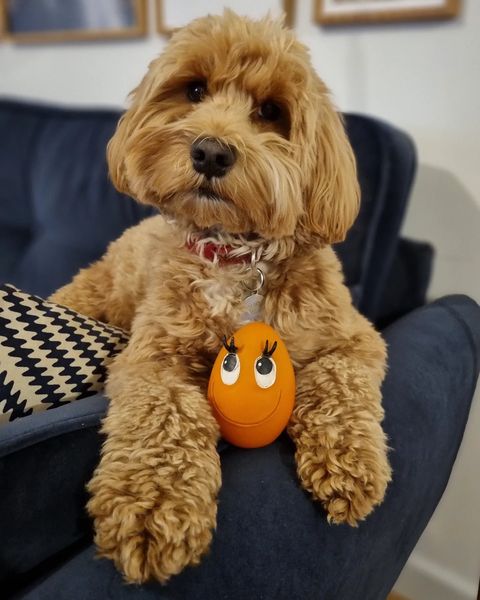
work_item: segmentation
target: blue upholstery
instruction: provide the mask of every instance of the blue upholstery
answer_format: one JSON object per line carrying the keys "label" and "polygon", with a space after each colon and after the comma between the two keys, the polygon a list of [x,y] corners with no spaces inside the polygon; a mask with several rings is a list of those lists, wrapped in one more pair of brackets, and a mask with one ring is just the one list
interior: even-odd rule
{"label": "blue upholstery", "polygon": [[[218,525],[211,553],[198,568],[187,570],[168,585],[125,586],[109,561],[93,559],[90,524],[85,514],[86,484],[98,459],[101,440],[98,430],[108,402],[101,395],[16,421],[0,429],[0,583],[3,597],[16,591],[16,597],[32,600],[132,599],[187,600],[294,600],[384,600],[442,495],[462,437],[480,364],[480,307],[464,296],[451,296],[414,311],[385,329],[390,365],[383,391],[394,476],[384,504],[357,529],[328,526],[323,512],[299,486],[295,474],[292,446],[286,435],[267,448],[245,451],[223,443],[220,448],[223,473]],[[153,211],[115,193],[106,176],[105,147],[120,114],[114,111],[61,109],[0,100],[0,282],[8,281],[30,292],[45,295],[70,279],[73,273],[102,254],[110,240]],[[432,253],[430,246],[398,238],[415,169],[415,149],[407,135],[372,118],[347,114],[345,123],[357,157],[362,194],[361,213],[346,242],[338,246],[348,282],[360,310],[383,324],[423,303],[430,273]]]}
{"label": "blue upholstery", "polygon": [[[356,156],[361,194],[361,206],[359,215],[348,235],[347,240],[336,248],[342,262],[348,284],[357,288],[356,302],[362,313],[374,320],[386,309],[382,307],[383,292],[397,251],[399,234],[416,168],[416,153],[412,140],[404,133],[385,123],[359,115],[346,115],[347,132]],[[430,274],[428,271],[425,279],[428,284]]]}
{"label": "blue upholstery", "polygon": [[79,268],[87,265],[101,256],[109,242],[118,237],[128,227],[154,212],[117,193],[107,178],[105,147],[115,128],[120,113],[112,111],[63,110],[3,100],[0,105],[0,252],[0,283],[12,283],[21,289],[42,296],[47,296],[70,279]]}

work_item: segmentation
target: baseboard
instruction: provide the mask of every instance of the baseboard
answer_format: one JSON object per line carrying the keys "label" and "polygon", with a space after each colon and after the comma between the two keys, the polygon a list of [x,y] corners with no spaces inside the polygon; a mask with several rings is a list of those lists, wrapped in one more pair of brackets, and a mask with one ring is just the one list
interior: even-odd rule
{"label": "baseboard", "polygon": [[417,553],[413,553],[410,557],[394,587],[395,591],[414,600],[474,600],[477,596],[477,582],[471,582],[461,577],[456,573],[445,568]]}

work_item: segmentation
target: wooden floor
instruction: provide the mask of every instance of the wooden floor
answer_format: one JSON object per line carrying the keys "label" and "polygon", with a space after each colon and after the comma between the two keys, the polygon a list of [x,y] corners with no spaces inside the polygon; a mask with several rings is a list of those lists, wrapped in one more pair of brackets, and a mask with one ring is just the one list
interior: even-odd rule
{"label": "wooden floor", "polygon": [[394,592],[391,592],[388,597],[387,600],[408,600],[407,598],[398,594]]}

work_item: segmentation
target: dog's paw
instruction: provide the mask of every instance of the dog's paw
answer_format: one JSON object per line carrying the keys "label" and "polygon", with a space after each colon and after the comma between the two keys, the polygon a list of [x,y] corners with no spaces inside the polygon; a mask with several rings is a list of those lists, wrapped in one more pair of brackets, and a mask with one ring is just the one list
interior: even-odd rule
{"label": "dog's paw", "polygon": [[93,495],[88,504],[88,511],[94,519],[95,541],[99,556],[111,559],[129,583],[141,583],[155,579],[163,583],[189,565],[196,565],[209,548],[216,522],[216,494],[219,484],[212,475],[211,468],[199,474],[196,467],[173,477],[169,468],[165,474],[161,468],[157,470],[142,469],[120,480],[99,469],[88,486]]}
{"label": "dog's paw", "polygon": [[[95,540],[99,555],[113,560],[116,566],[124,575],[127,581],[133,583],[141,583],[154,579],[164,583],[172,576],[182,571],[186,566],[198,564],[203,554],[207,551],[211,541],[216,518],[216,508],[215,504],[201,512],[187,504],[180,506],[174,502],[167,500],[156,508],[145,508],[140,500],[136,502],[124,498],[123,501],[115,500],[111,505],[112,511],[110,515],[103,514],[95,518]],[[89,504],[90,513],[95,513],[95,500]]]}
{"label": "dog's paw", "polygon": [[328,521],[337,524],[346,523],[354,527],[369,514],[383,500],[387,486],[391,478],[391,472],[384,443],[376,444],[367,440],[358,440],[349,447],[343,448],[329,448],[314,444],[297,444],[297,470],[302,486],[321,502],[327,512]]}

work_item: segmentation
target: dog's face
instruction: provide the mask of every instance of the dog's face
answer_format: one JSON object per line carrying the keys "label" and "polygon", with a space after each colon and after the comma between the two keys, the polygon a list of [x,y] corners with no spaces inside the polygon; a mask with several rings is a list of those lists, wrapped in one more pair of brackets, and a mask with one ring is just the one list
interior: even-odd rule
{"label": "dog's face", "polygon": [[197,20],[175,34],[165,52],[150,65],[148,73],[133,94],[133,104],[121,120],[108,149],[110,173],[118,189],[158,208],[165,213],[201,229],[219,226],[228,233],[255,233],[268,240],[299,234],[319,235],[328,243],[343,239],[358,210],[358,190],[354,158],[340,119],[331,104],[326,87],[313,71],[306,49],[280,23],[271,20],[249,21],[229,11],[222,16],[211,16]]}

